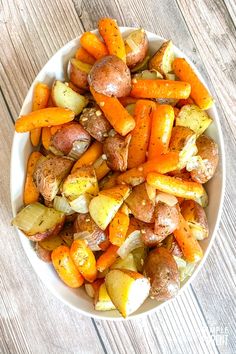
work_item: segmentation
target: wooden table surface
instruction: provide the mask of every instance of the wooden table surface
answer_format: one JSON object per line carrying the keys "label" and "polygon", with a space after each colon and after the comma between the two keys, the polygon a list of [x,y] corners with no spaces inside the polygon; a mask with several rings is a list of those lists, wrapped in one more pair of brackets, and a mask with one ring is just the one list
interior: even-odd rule
{"label": "wooden table surface", "polygon": [[[235,93],[236,73],[236,8],[234,0],[161,0],[73,0],[2,0],[0,4],[0,78],[1,88],[0,137],[1,141],[0,164],[1,235],[0,252],[0,312],[1,316],[0,337],[0,353],[41,353],[141,353],[236,353],[235,320],[236,298],[235,281],[236,190],[235,186],[236,176],[236,97]],[[16,231],[9,225],[12,217],[9,195],[9,165],[12,139],[14,130],[14,122],[18,115],[25,96],[35,76],[51,56],[63,45],[86,30],[96,28],[98,17],[110,16],[118,20],[119,25],[128,26],[141,26],[166,38],[172,38],[173,42],[192,59],[207,81],[215,97],[224,135],[227,163],[227,180],[223,214],[216,239],[205,265],[190,287],[164,309],[142,319],[116,323],[95,320],[83,316],[64,305],[49,292],[35,274],[23,250]]]}

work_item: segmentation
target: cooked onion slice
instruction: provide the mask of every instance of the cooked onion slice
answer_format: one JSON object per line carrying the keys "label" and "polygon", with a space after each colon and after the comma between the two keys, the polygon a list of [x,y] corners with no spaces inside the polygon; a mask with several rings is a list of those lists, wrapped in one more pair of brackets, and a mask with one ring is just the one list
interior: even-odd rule
{"label": "cooked onion slice", "polygon": [[143,241],[141,239],[141,234],[140,230],[135,230],[128,236],[124,242],[120,247],[117,252],[118,255],[123,259],[127,257],[129,253],[133,251],[135,249],[141,247],[145,246],[144,245]]}
{"label": "cooked onion slice", "polygon": [[156,203],[160,202],[159,201],[164,203],[171,207],[177,204],[178,202],[177,198],[174,196],[167,193],[162,192],[158,192],[156,198]]}

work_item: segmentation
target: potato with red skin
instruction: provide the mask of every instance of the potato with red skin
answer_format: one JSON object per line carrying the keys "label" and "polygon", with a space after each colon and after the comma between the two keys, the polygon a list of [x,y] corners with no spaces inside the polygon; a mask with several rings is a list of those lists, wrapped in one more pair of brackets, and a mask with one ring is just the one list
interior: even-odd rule
{"label": "potato with red skin", "polygon": [[116,136],[111,136],[107,138],[104,142],[103,147],[103,151],[106,156],[107,162],[108,167],[112,170],[115,171],[126,171],[128,163],[128,152],[129,144],[131,139],[131,135],[129,134],[125,137],[123,137],[118,134],[114,135]]}
{"label": "potato with red skin", "polygon": [[85,108],[80,116],[79,122],[88,133],[95,139],[100,142],[104,142],[104,141],[108,135],[109,131],[113,128],[112,127],[102,112],[99,108],[99,106],[89,108]]}
{"label": "potato with red skin", "polygon": [[85,63],[81,62],[81,61],[74,58],[73,57],[70,61],[69,66],[69,76],[72,83],[78,87],[83,89],[88,90],[89,89],[88,80],[88,74],[90,71],[92,67],[92,65]]}
{"label": "potato with red skin", "polygon": [[142,184],[135,186],[132,191],[128,198],[127,198],[125,202],[128,206],[131,212],[134,216],[137,219],[144,222],[149,223],[154,223],[155,219],[154,213],[155,207],[151,201],[147,193],[147,190],[144,182]]}
{"label": "potato with red skin", "polygon": [[163,240],[169,235],[178,227],[179,223],[179,209],[178,205],[170,206],[165,203],[159,202],[158,202],[155,208],[155,221],[154,232],[159,238],[159,243]]}
{"label": "potato with red skin", "polygon": [[[146,34],[144,30],[143,29],[139,29],[132,32],[125,38],[124,43],[125,41],[126,57],[126,63],[129,68],[133,68],[137,65],[143,61],[147,54],[148,50],[148,39]],[[137,51],[133,51],[130,47],[128,43],[130,39],[135,43],[137,47]]]}
{"label": "potato with red skin", "polygon": [[192,180],[199,183],[205,183],[210,180],[213,176],[217,167],[219,158],[218,147],[215,141],[209,137],[205,135],[200,135],[202,136],[199,136],[196,142],[198,153],[197,155],[201,157],[201,163],[197,167],[190,170],[188,167],[188,169],[190,172]]}
{"label": "potato with red skin", "polygon": [[40,246],[41,245],[37,242],[36,241],[35,247],[35,251],[38,257],[43,261],[47,263],[50,263],[51,261],[51,255],[52,251],[47,250]]}
{"label": "potato with red skin", "polygon": [[151,287],[150,293],[150,297],[155,299],[158,301],[164,301],[176,296],[179,290],[180,286],[180,281],[178,268],[176,263],[172,255],[167,249],[163,247],[159,247],[151,251],[147,256],[144,263],[144,275],[150,279]]}
{"label": "potato with red skin", "polygon": [[148,223],[142,222],[137,220],[140,230],[141,234],[141,238],[144,244],[149,247],[153,247],[157,245],[159,242],[159,238],[154,232],[154,223]]}
{"label": "potato with red skin", "polygon": [[102,58],[96,61],[88,75],[88,79],[89,85],[93,87],[96,92],[109,96],[121,97],[128,96],[131,90],[131,77],[130,72],[127,66],[124,61],[113,55],[109,55]]}
{"label": "potato with red skin", "polygon": [[59,155],[68,155],[73,147],[73,144],[77,146],[77,150],[79,151],[81,156],[86,150],[89,146],[91,141],[91,137],[87,131],[77,122],[73,122],[68,124],[64,125],[52,136],[51,140],[51,144],[49,148],[54,154]]}
{"label": "potato with red skin", "polygon": [[28,239],[32,240],[30,241],[38,242],[43,240],[51,236],[55,236],[55,235],[59,234],[64,225],[65,220],[65,216],[62,216],[61,220],[56,225],[49,229],[48,229],[43,232],[37,233],[33,235],[27,235]]}

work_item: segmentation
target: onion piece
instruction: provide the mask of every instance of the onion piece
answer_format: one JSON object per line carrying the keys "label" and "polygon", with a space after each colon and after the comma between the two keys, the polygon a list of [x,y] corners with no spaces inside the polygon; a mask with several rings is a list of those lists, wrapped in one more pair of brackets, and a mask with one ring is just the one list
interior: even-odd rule
{"label": "onion piece", "polygon": [[28,205],[19,212],[12,221],[12,225],[16,226],[17,227],[27,233],[28,232],[36,225],[39,224],[43,217],[47,209],[44,205],[41,204],[36,202],[37,203],[30,204]]}
{"label": "onion piece", "polygon": [[196,263],[191,263],[187,262],[183,259],[179,257],[175,256],[173,256],[175,260],[179,271],[180,277],[180,281],[183,282],[184,280],[192,275],[196,265]]}
{"label": "onion piece", "polygon": [[92,251],[100,251],[101,249],[98,244],[100,244],[97,242],[100,241],[100,236],[98,241],[98,238],[97,240],[96,234],[88,232],[89,231],[81,231],[83,232],[75,233],[74,234],[74,240],[79,239],[81,239],[87,241],[88,245]]}
{"label": "onion piece", "polygon": [[140,247],[144,247],[144,244],[141,238],[141,234],[140,230],[136,230],[129,234],[129,235],[124,242],[120,247],[117,252],[118,255],[123,259],[127,257],[130,252],[131,252],[135,249]]}
{"label": "onion piece", "polygon": [[155,201],[156,199],[156,203],[160,202],[159,201],[164,203],[171,207],[177,204],[178,202],[177,198],[174,196],[173,195],[161,192],[158,192]]}
{"label": "onion piece", "polygon": [[126,42],[134,54],[138,53],[140,50],[140,45],[135,43],[135,41],[130,37],[132,36],[128,36],[125,41],[126,41]]}
{"label": "onion piece", "polygon": [[74,200],[70,202],[70,207],[71,207],[73,211],[84,214],[88,212],[89,210],[89,204],[92,198],[92,196],[86,193],[85,193],[83,194],[82,194],[77,198]]}
{"label": "onion piece", "polygon": [[68,155],[67,156],[75,160],[79,160],[78,159],[87,149],[89,145],[89,141],[88,141],[77,140],[73,142],[73,146]]}
{"label": "onion piece", "polygon": [[62,196],[56,196],[53,201],[53,207],[54,209],[62,212],[68,215],[70,215],[74,213],[74,212],[71,207],[66,198]]}
{"label": "onion piece", "polygon": [[150,200],[151,201],[153,205],[155,205],[156,195],[156,189],[152,186],[147,183],[145,183],[146,191]]}
{"label": "onion piece", "polygon": [[88,283],[89,284],[85,284],[85,290],[87,294],[90,298],[94,298],[95,294],[95,293],[94,289],[92,285]]}

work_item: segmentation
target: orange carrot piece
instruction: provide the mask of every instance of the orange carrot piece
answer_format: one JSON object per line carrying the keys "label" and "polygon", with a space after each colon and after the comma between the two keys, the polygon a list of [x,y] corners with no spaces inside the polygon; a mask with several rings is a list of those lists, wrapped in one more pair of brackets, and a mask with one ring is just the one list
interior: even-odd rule
{"label": "orange carrot piece", "polygon": [[89,166],[93,164],[102,154],[103,150],[103,147],[101,143],[97,141],[95,142],[94,142],[82,156],[77,160],[72,169],[71,173],[72,173],[77,169],[85,166]]}
{"label": "orange carrot piece", "polygon": [[130,104],[136,103],[138,100],[138,99],[133,97],[127,96],[125,97],[121,97],[119,98],[119,102],[125,107]]}
{"label": "orange carrot piece", "polygon": [[117,246],[121,246],[125,240],[126,236],[129,226],[129,216],[120,209],[116,214],[109,226],[109,239],[112,244]]}
{"label": "orange carrot piece", "polygon": [[70,255],[72,259],[79,271],[82,275],[87,281],[92,282],[96,279],[97,273],[96,264],[96,260],[94,254],[90,248],[85,240],[81,239],[76,239],[72,244],[70,248]]}
{"label": "orange carrot piece", "polygon": [[178,115],[180,110],[181,109],[179,109],[175,107],[173,107],[175,119]]}
{"label": "orange carrot piece", "polygon": [[206,110],[210,108],[213,105],[214,101],[208,90],[200,80],[195,72],[188,62],[183,58],[175,58],[174,62],[173,63],[173,70],[177,77],[181,80],[187,82],[191,85],[191,97],[195,102],[201,109]]}
{"label": "orange carrot piece", "polygon": [[179,161],[179,154],[176,152],[169,152],[166,154],[160,155],[157,159],[148,161],[138,167],[133,168],[121,174],[117,178],[117,184],[128,184],[134,186],[143,183],[150,172],[168,173],[169,172],[177,169]]}
{"label": "orange carrot piece", "polygon": [[117,185],[117,181],[116,181],[118,176],[120,175],[120,172],[116,171],[118,172],[114,172],[110,177],[107,177],[108,179],[103,185],[101,189],[103,190],[115,187]]}
{"label": "orange carrot piece", "polygon": [[203,256],[203,252],[198,242],[194,236],[192,234],[188,224],[181,214],[180,215],[180,219],[179,226],[174,232],[174,236],[180,247],[186,260],[189,262],[198,262]]}
{"label": "orange carrot piece", "polygon": [[148,153],[148,160],[156,159],[159,155],[167,153],[171,136],[174,120],[174,111],[171,105],[158,105],[153,112],[152,117],[152,122],[150,139]]}
{"label": "orange carrot piece", "polygon": [[101,18],[98,23],[98,27],[100,34],[104,40],[108,49],[108,51],[110,55],[114,55],[118,57],[125,62],[126,62],[126,53],[124,41],[118,26],[116,20],[109,18]]}
{"label": "orange carrot piece", "polygon": [[39,193],[33,180],[33,175],[38,159],[43,155],[39,152],[32,152],[28,159],[27,166],[26,178],[24,188],[24,194],[23,198],[24,200],[24,204],[27,205],[38,201],[39,195]]}
{"label": "orange carrot piece", "polygon": [[[34,111],[48,107],[47,106],[50,95],[50,91],[49,87],[45,84],[43,83],[37,83],[34,89],[33,98],[32,110]],[[30,132],[30,136],[31,142],[33,146],[37,146],[39,143],[41,135],[41,128],[36,128]]]}
{"label": "orange carrot piece", "polygon": [[178,108],[182,108],[184,105],[195,104],[192,98],[190,97],[186,99],[181,99],[177,102],[176,107]]}
{"label": "orange carrot piece", "polygon": [[169,80],[144,79],[138,80],[134,79],[132,82],[132,89],[130,94],[132,97],[149,98],[170,98],[177,99],[188,98],[190,94],[191,88],[190,84],[186,82],[177,81]]}
{"label": "orange carrot piece", "polygon": [[78,48],[75,54],[75,57],[76,59],[88,64],[93,65],[95,63],[96,59],[83,48],[81,47],[79,48]]}
{"label": "orange carrot piece", "polygon": [[83,284],[84,280],[82,276],[77,268],[74,263],[70,256],[70,252],[69,247],[65,246],[60,246],[53,250],[53,251],[51,255],[53,265],[59,276],[65,284],[72,288],[77,288],[81,286]]}
{"label": "orange carrot piece", "polygon": [[51,132],[50,127],[43,127],[42,130],[42,144],[46,150],[48,150],[51,142],[52,133]]}
{"label": "orange carrot piece", "polygon": [[122,105],[116,97],[109,97],[102,94],[98,93],[91,87],[90,86],[90,90],[94,98],[100,107],[104,114],[107,119],[113,127],[120,135],[124,136],[134,129],[135,125],[135,121],[133,118]]}
{"label": "orange carrot piece", "polygon": [[110,245],[104,253],[98,258],[97,263],[97,269],[99,272],[103,272],[103,271],[111,266],[115,261],[118,256],[117,251],[119,248],[119,247],[114,245]]}
{"label": "orange carrot piece", "polygon": [[206,193],[203,187],[200,183],[184,180],[174,177],[163,175],[158,173],[152,172],[147,175],[147,180],[148,184],[149,184],[160,191],[174,195],[177,197],[182,197],[186,199],[190,199],[195,200],[201,199]]}
{"label": "orange carrot piece", "polygon": [[129,145],[128,156],[128,169],[136,167],[145,162],[146,158],[146,154],[149,142],[151,130],[151,125],[152,123],[150,115],[154,109],[155,111],[156,105],[154,102],[147,100],[138,100],[135,106],[134,113],[135,124],[136,123],[135,127],[131,133],[131,140]]}
{"label": "orange carrot piece", "polygon": [[97,179],[97,180],[101,180],[103,177],[107,175],[107,174],[110,170],[110,169],[107,164],[105,160],[101,160],[103,161],[97,165],[96,166],[96,161],[94,167]]}
{"label": "orange carrot piece", "polygon": [[81,36],[80,40],[81,46],[91,55],[97,59],[99,59],[103,57],[104,56],[108,55],[108,51],[104,43],[94,34],[90,32],[86,32]]}
{"label": "orange carrot piece", "polygon": [[73,120],[75,115],[74,112],[69,109],[58,107],[49,107],[51,108],[46,108],[35,111],[23,116],[20,116],[17,120],[15,124],[15,128],[16,132],[27,132],[39,127],[52,126],[69,122]]}

